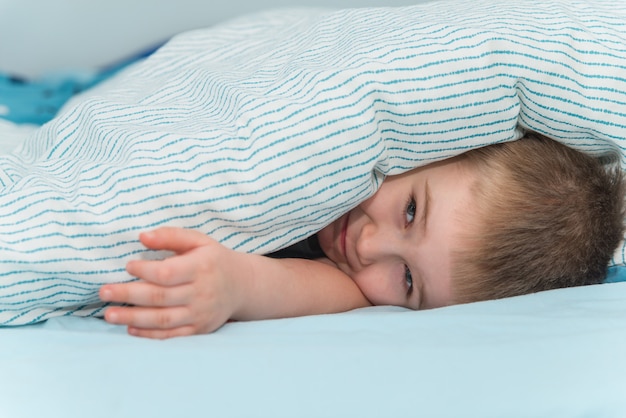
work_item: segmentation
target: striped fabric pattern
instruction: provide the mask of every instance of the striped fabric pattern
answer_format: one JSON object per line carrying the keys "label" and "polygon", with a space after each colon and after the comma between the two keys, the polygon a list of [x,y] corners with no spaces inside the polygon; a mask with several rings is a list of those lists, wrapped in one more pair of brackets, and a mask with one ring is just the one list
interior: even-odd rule
{"label": "striped fabric pattern", "polygon": [[[626,2],[614,0],[514,1],[452,0],[401,8],[372,8],[345,10],[282,10],[246,17],[216,27],[178,35],[154,55],[92,91],[71,101],[55,119],[37,130],[15,151],[0,158],[0,326],[30,324],[60,315],[101,315],[104,305],[96,298],[100,284],[132,280],[123,267],[132,258],[162,256],[145,251],[138,242],[138,233],[164,224],[199,229],[238,251],[264,253],[306,237],[374,193],[385,175],[395,174],[478,147],[519,138],[523,128],[533,129],[589,153],[623,152],[626,135]],[[623,248],[616,256],[616,265],[625,262]]]}

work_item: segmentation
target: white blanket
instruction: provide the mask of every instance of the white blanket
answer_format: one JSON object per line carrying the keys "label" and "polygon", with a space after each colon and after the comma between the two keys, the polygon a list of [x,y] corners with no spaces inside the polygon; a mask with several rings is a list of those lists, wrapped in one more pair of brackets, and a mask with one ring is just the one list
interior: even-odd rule
{"label": "white blanket", "polygon": [[[152,57],[91,92],[72,101],[57,118],[32,134],[16,152],[0,158],[0,325],[20,325],[62,315],[98,315],[103,310],[96,293],[102,283],[132,280],[123,269],[128,259],[150,256],[137,241],[138,232],[166,224],[202,230],[235,250],[265,253],[310,235],[375,192],[385,175],[395,174],[484,145],[517,139],[526,127],[591,153],[622,152],[626,135],[626,2],[609,0],[565,1],[499,1],[477,0],[423,4],[412,7],[326,11],[300,10],[265,13],[176,37]],[[624,250],[620,250],[614,263],[624,263]]]}

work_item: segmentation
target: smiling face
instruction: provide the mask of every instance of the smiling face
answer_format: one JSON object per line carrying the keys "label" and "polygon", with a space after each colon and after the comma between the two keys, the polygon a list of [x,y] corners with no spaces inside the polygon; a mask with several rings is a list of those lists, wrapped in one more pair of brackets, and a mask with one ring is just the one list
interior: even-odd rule
{"label": "smiling face", "polygon": [[470,216],[471,192],[474,177],[460,159],[451,159],[413,170],[404,174],[388,177],[374,196],[326,227],[318,233],[320,244],[326,256],[355,281],[365,296],[375,305],[390,305],[403,306],[414,309],[426,309],[449,305],[452,301],[452,255],[459,245],[459,238],[466,229],[464,221]]}

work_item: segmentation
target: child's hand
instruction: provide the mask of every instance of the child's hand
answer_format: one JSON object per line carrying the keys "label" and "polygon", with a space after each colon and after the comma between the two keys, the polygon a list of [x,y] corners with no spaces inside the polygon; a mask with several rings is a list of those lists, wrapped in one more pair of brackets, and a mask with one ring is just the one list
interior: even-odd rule
{"label": "child's hand", "polygon": [[105,313],[105,318],[109,323],[127,325],[129,334],[151,338],[165,338],[211,332],[222,326],[235,312],[239,298],[237,278],[249,273],[244,255],[227,248],[200,232],[176,228],[162,228],[140,235],[141,242],[150,249],[174,251],[176,255],[166,259],[153,261],[135,260],[127,263],[127,272],[141,280],[129,283],[104,285],[100,290],[101,300],[134,305],[127,307],[109,307]]}

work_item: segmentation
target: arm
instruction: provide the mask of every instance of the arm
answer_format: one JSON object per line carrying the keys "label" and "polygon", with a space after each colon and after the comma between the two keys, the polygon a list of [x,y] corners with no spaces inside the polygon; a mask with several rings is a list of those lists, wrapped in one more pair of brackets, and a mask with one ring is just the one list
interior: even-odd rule
{"label": "arm", "polygon": [[258,255],[242,253],[231,250],[199,232],[177,228],[162,228],[139,235],[142,242],[147,248],[173,251],[177,254],[164,260],[134,260],[127,264],[128,273],[142,280],[130,283],[105,285],[99,290],[102,300],[133,305],[129,307],[111,307],[106,310],[105,319],[109,322],[128,326],[131,334],[145,337],[162,338],[211,332],[219,328],[228,320],[254,320],[339,312],[370,305],[353,281],[337,268],[320,261],[296,259],[274,259]]}

